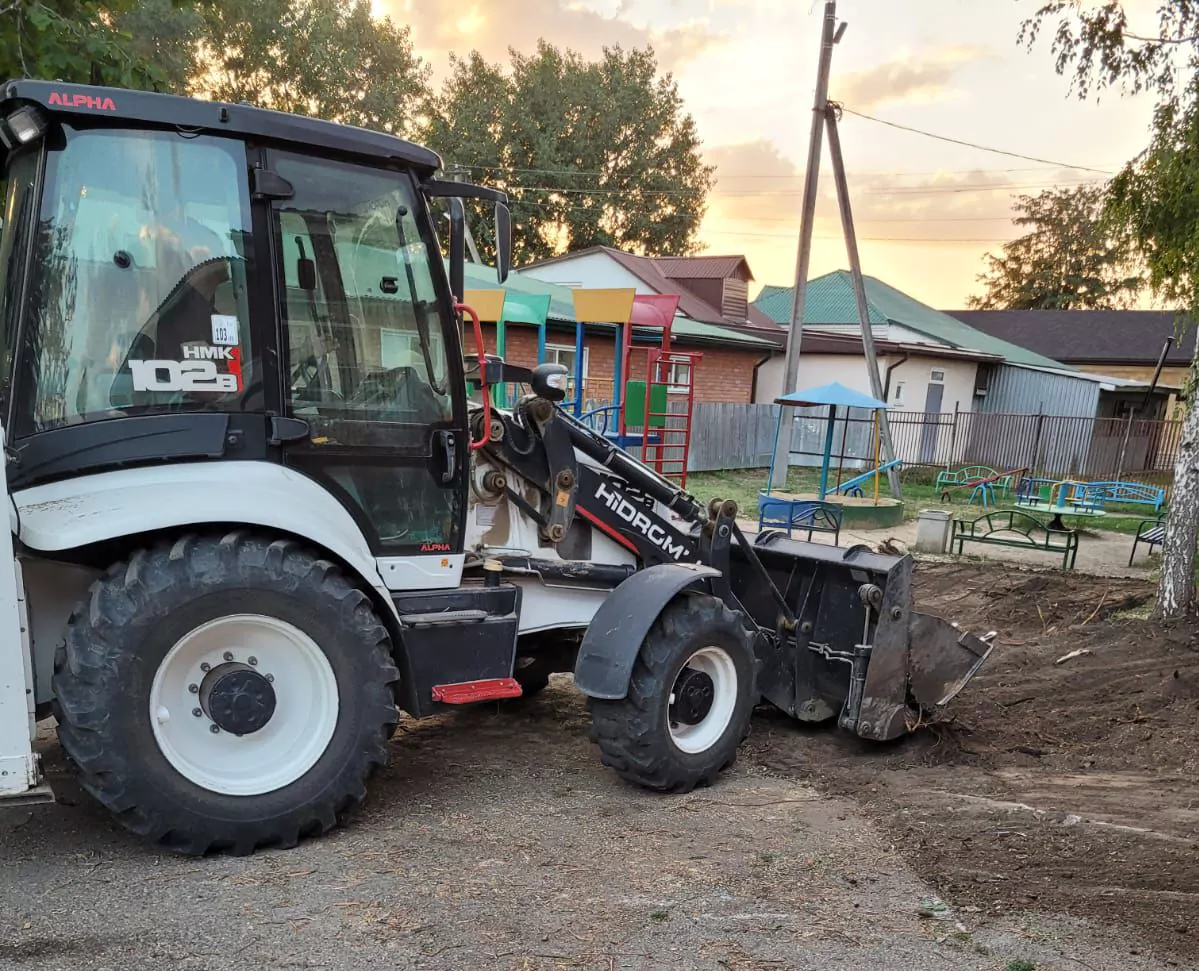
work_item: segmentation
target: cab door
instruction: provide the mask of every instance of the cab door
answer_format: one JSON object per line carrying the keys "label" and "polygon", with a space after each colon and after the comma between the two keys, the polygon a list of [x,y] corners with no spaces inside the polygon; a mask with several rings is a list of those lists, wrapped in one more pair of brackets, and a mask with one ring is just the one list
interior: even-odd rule
{"label": "cab door", "polygon": [[456,587],[461,576],[469,443],[459,341],[439,254],[414,180],[410,174],[273,151],[267,155],[268,170],[284,181],[271,206],[284,406],[293,438],[282,445],[284,464],[320,482],[353,514],[374,549],[384,581],[393,590]]}

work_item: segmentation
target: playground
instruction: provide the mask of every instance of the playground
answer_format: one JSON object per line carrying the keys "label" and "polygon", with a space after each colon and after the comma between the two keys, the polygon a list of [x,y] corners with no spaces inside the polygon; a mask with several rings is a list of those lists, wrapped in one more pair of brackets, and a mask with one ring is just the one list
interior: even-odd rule
{"label": "playground", "polygon": [[[1152,506],[1108,502],[1103,517],[1075,513],[1072,509],[1062,513],[1061,521],[1064,528],[1078,531],[1078,551],[1074,571],[1097,576],[1154,576],[1161,548],[1155,548],[1151,557],[1145,545],[1139,546],[1132,566],[1127,565],[1139,524],[1156,517]],[[837,543],[845,548],[858,542],[872,545],[891,540],[914,552],[918,517],[923,509],[941,510],[963,520],[971,520],[993,510],[1026,512],[1045,524],[1051,522],[1052,514],[1018,505],[1014,488],[1007,497],[998,495],[995,503],[984,508],[977,502],[968,504],[969,492],[959,493],[948,503],[942,501],[943,486],[936,483],[937,469],[915,468],[902,470],[903,520],[895,525],[878,528],[844,525]],[[689,478],[688,489],[705,501],[715,497],[735,499],[741,510],[743,529],[757,531],[760,496],[767,480],[767,469],[693,473]],[[962,559],[990,560],[1037,569],[1055,569],[1061,562],[1043,552],[992,545],[966,545]],[[791,467],[782,495],[813,496],[819,489],[820,469]],[[947,550],[943,555],[919,554],[925,560],[959,560]],[[866,497],[850,501],[868,506],[872,501],[873,485],[869,483]],[[815,542],[832,542],[832,537],[815,534]],[[882,495],[886,495],[886,476],[880,476]],[[796,538],[807,539],[806,527],[796,533]]]}

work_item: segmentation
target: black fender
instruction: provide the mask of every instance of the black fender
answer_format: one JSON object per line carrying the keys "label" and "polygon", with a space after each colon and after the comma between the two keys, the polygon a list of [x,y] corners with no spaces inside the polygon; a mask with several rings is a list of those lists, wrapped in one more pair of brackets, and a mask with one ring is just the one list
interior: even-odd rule
{"label": "black fender", "polygon": [[665,606],[679,593],[710,578],[721,575],[719,570],[699,564],[672,564],[651,566],[632,575],[613,590],[594,615],[581,644],[576,661],[574,679],[576,687],[586,695],[597,699],[618,700],[626,696],[635,660],[643,641]]}

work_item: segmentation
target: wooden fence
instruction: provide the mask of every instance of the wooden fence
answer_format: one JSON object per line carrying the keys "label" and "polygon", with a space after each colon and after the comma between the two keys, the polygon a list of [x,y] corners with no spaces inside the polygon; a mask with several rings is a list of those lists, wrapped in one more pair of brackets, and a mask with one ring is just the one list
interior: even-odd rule
{"label": "wooden fence", "polygon": [[[897,455],[908,466],[958,467],[978,464],[1000,469],[1028,467],[1048,475],[1093,479],[1168,476],[1173,472],[1181,431],[1181,421],[1083,418],[1035,414],[889,412],[888,416]],[[778,415],[778,406],[767,404],[696,404],[688,472],[734,469],[763,468],[770,464]],[[873,418],[870,412],[853,409],[847,417],[839,418],[834,429],[834,456],[843,456],[846,469],[873,468]],[[825,408],[788,409],[793,425],[791,465],[818,465],[827,429]]]}

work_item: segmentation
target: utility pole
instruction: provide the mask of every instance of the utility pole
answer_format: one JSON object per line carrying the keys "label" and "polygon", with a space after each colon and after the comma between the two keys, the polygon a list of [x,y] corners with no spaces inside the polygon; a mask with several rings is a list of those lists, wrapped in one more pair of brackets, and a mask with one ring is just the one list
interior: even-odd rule
{"label": "utility pole", "polygon": [[[825,110],[831,160],[861,330],[863,349],[873,396],[877,399],[885,402],[885,392],[879,371],[872,331],[848,189],[848,185],[837,124],[837,108],[828,105]],[[895,454],[886,410],[879,411],[879,429],[884,459],[889,462],[894,460]],[[901,495],[899,475],[893,466],[888,471],[888,480],[893,496],[898,499]]]}
{"label": "utility pole", "polygon": [[[782,393],[787,394],[797,390],[797,380],[802,341],[802,328],[811,251],[820,162],[833,48],[844,28],[836,29],[836,0],[826,0],[805,180],[794,293],[790,326],[786,344],[785,371]],[[794,421],[790,420],[779,422],[774,449],[773,473],[770,486],[779,489],[786,484]]]}

